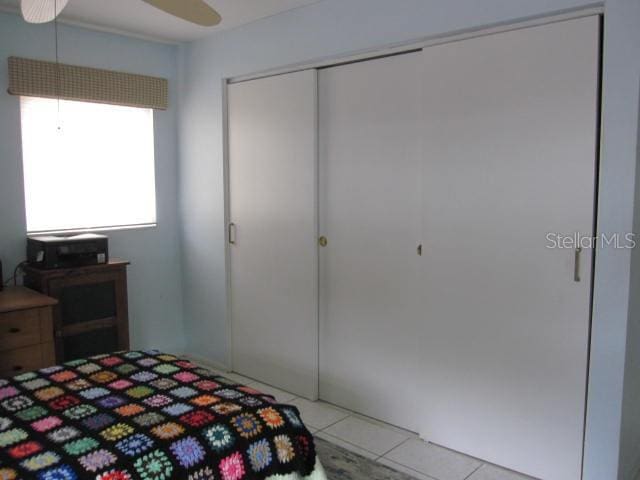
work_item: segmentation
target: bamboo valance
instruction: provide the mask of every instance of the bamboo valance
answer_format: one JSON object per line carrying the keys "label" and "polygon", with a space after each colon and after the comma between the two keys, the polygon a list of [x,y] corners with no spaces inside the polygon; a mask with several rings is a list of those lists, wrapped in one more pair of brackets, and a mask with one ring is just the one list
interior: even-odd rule
{"label": "bamboo valance", "polygon": [[14,95],[42,97],[130,106],[166,110],[168,105],[168,83],[166,79],[147,76],[79,66],[14,57],[9,57],[9,93]]}

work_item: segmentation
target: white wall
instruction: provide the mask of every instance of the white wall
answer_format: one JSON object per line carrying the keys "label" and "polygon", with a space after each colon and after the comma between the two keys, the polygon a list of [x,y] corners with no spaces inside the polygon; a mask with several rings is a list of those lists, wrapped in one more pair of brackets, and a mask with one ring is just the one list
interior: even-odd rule
{"label": "white wall", "polygon": [[[316,4],[272,17],[229,31],[220,33],[181,48],[180,184],[183,219],[185,321],[188,347],[191,352],[215,362],[226,363],[228,356],[224,251],[223,148],[222,79],[294,63],[335,56],[409,40],[514,21],[590,5],[587,0],[389,0],[325,0]],[[628,232],[632,229],[635,175],[640,67],[640,0],[606,0],[603,148],[599,211],[599,231],[604,232]],[[616,479],[620,452],[620,429],[623,376],[629,297],[630,251],[598,251],[597,261],[587,431],[585,480],[610,480]]]}
{"label": "white wall", "polygon": [[[156,112],[154,118],[158,228],[108,232],[111,255],[127,259],[133,263],[129,268],[129,309],[131,342],[132,348],[158,348],[170,351],[183,351],[184,337],[182,325],[182,299],[178,209],[177,94],[177,48],[114,35],[61,25],[59,29],[61,62],[164,77],[169,79],[170,91],[170,109],[163,112]],[[6,93],[8,83],[7,56],[14,56],[50,60],[54,58],[54,25],[28,25],[18,16],[11,14],[0,14],[0,258],[3,262],[5,278],[10,276],[16,264],[24,259],[26,252],[26,228],[21,153],[19,98]],[[113,193],[117,196],[117,185]]]}

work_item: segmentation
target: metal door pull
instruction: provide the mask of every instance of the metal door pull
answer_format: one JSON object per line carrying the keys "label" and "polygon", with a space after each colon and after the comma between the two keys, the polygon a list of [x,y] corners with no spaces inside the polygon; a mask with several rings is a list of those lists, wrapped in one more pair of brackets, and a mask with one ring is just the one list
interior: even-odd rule
{"label": "metal door pull", "polygon": [[582,247],[578,247],[575,251],[574,258],[574,281],[576,282],[580,282],[581,280],[581,259]]}
{"label": "metal door pull", "polygon": [[231,222],[228,226],[228,240],[229,244],[234,245],[236,245],[236,226],[235,224]]}

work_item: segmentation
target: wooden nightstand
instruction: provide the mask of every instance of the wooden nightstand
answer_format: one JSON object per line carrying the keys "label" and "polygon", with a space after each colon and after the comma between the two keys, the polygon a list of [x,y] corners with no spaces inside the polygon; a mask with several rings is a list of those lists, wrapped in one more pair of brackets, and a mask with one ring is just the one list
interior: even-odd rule
{"label": "wooden nightstand", "polygon": [[54,365],[55,360],[52,307],[58,303],[56,299],[47,296],[24,287],[9,287],[0,292],[0,377],[7,377],[49,366]]}

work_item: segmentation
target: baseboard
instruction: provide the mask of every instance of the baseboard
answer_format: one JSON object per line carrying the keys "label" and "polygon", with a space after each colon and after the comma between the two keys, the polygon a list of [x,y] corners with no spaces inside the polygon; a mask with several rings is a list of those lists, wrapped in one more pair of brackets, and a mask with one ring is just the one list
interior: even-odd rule
{"label": "baseboard", "polygon": [[231,372],[231,369],[225,364],[196,355],[189,353],[190,354],[186,354],[180,355],[183,357],[207,368],[211,368],[223,372]]}

